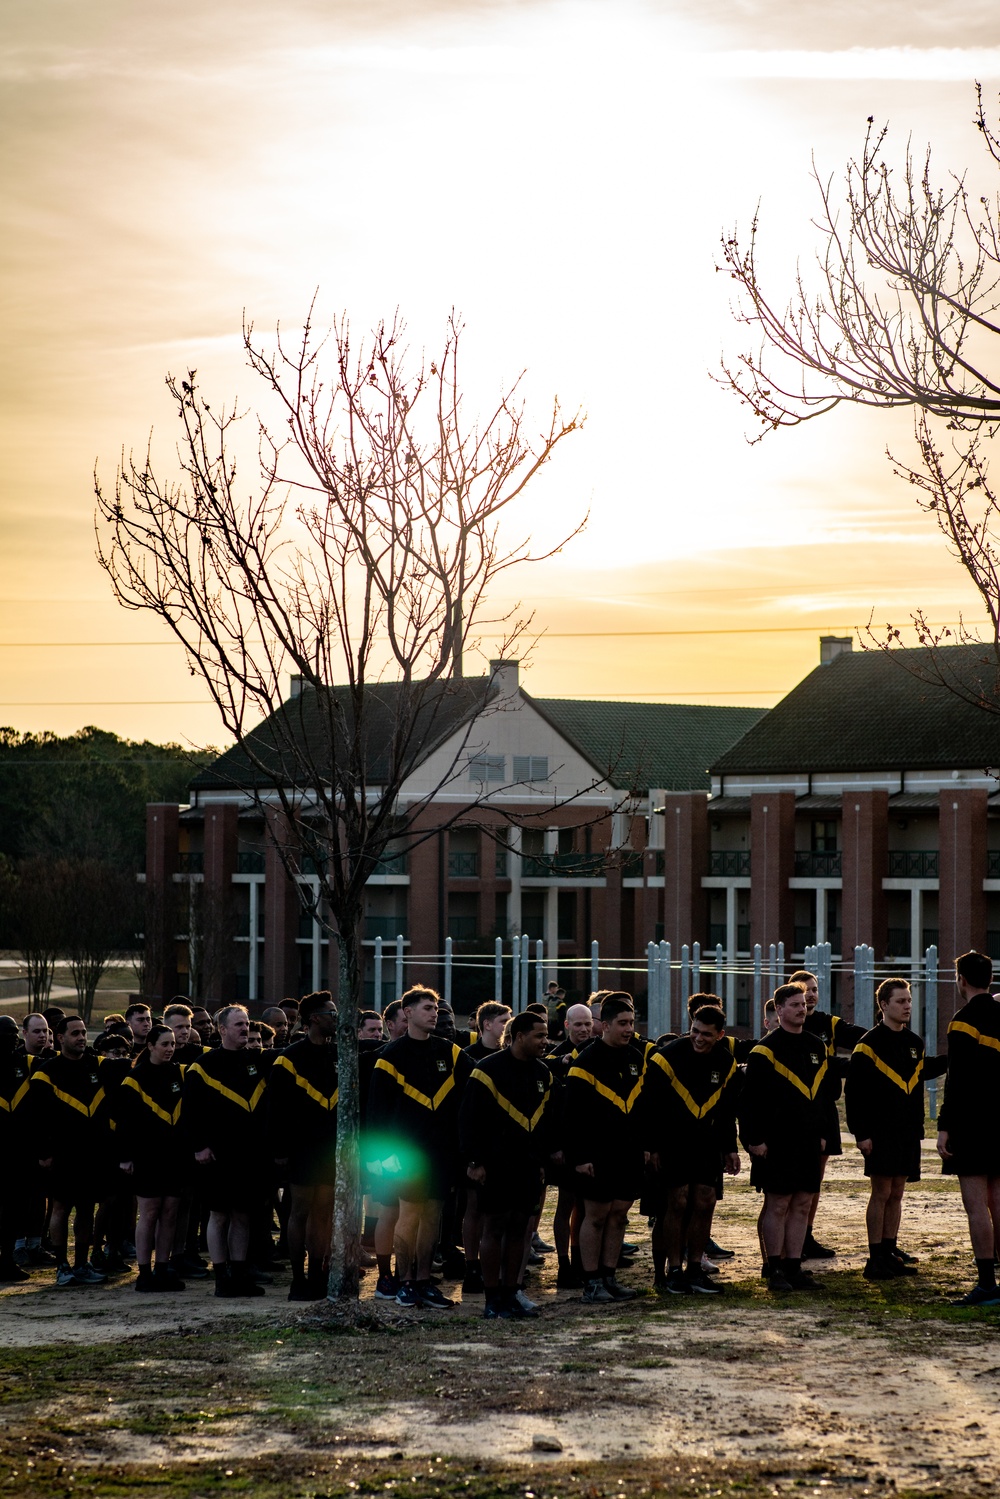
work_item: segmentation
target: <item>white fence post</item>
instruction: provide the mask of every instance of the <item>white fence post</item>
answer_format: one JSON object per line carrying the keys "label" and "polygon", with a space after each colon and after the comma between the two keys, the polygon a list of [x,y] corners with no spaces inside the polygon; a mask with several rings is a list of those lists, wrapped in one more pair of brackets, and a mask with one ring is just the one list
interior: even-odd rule
{"label": "white fence post", "polygon": [[544,944],[542,940],[536,940],[536,954],[535,958],[536,968],[535,1001],[542,1002],[544,994]]}
{"label": "white fence post", "polygon": [[684,1033],[689,1028],[687,1022],[687,1007],[689,998],[692,991],[691,985],[690,952],[687,944],[683,944],[681,950],[680,1001],[680,1033]]}
{"label": "white fence post", "polygon": [[[692,947],[691,974],[691,986],[690,993],[700,992],[702,987],[701,974],[701,943],[696,941]],[[685,1024],[684,1029],[688,1029]]]}
{"label": "white fence post", "polygon": [[404,939],[401,933],[396,936],[395,969],[396,998],[401,998],[404,991]]}
{"label": "white fence post", "polygon": [[383,940],[381,936],[376,936],[374,947],[374,1008],[381,1014],[383,1009],[382,992]]}
{"label": "white fence post", "polygon": [[452,977],[453,943],[452,939],[449,935],[445,940],[444,969],[444,999],[447,1004],[452,1005]]}
{"label": "white fence post", "polygon": [[664,940],[659,943],[660,967],[660,979],[661,1013],[664,1032],[673,1031],[672,1016],[672,974],[671,970],[672,952],[670,943]]}
{"label": "white fence post", "polygon": [[591,993],[597,992],[599,985],[599,944],[597,939],[593,939],[591,943],[591,962],[590,971]]}
{"label": "white fence post", "polygon": [[494,986],[495,991],[494,998],[496,1003],[502,1003],[503,957],[503,941],[501,937],[496,937],[495,942],[494,975],[495,979]]}

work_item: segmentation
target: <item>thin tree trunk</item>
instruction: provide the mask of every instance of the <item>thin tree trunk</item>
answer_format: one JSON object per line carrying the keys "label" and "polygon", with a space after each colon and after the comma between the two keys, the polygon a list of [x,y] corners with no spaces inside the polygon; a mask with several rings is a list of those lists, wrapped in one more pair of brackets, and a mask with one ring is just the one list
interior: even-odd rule
{"label": "thin tree trunk", "polygon": [[332,1301],[358,1300],[360,1284],[360,1249],[362,1208],[359,1157],[360,1122],[357,1037],[361,977],[359,944],[360,916],[359,911],[352,922],[345,925],[338,935],[339,973],[337,1037],[338,1053],[338,1102],[335,1192],[328,1297]]}

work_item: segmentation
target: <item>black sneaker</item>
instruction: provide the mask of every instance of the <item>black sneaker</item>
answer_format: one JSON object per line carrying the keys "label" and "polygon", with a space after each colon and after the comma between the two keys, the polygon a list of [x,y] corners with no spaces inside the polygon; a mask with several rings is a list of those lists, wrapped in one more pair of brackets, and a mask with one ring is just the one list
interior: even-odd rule
{"label": "black sneaker", "polygon": [[386,1300],[396,1300],[400,1289],[400,1283],[394,1275],[381,1275],[377,1282],[374,1294],[375,1299]]}
{"label": "black sneaker", "polygon": [[421,1298],[413,1282],[404,1282],[400,1286],[395,1298],[397,1305],[407,1309],[419,1309],[422,1304]]}
{"label": "black sneaker", "polygon": [[714,1260],[728,1260],[735,1257],[735,1251],[723,1248],[713,1239],[709,1239],[706,1250],[709,1257]]}
{"label": "black sneaker", "polygon": [[452,1308],[456,1303],[443,1295],[439,1288],[431,1284],[423,1283],[416,1287],[420,1306],[430,1309],[441,1310]]}
{"label": "black sneaker", "polygon": [[139,1293],[156,1293],[161,1289],[157,1284],[152,1271],[142,1269],[138,1272],[138,1276],[134,1286],[135,1291]]}
{"label": "black sneaker", "polygon": [[586,1303],[610,1303],[615,1300],[607,1285],[599,1278],[586,1278],[582,1299]]}
{"label": "black sneaker", "polygon": [[639,1294],[638,1290],[631,1289],[620,1285],[614,1276],[608,1276],[603,1282],[613,1301],[622,1301],[635,1299]]}
{"label": "black sneaker", "polygon": [[699,1266],[686,1272],[687,1285],[692,1293],[697,1294],[718,1295],[723,1293],[724,1287],[710,1278]]}
{"label": "black sneaker", "polygon": [[675,1266],[669,1270],[665,1278],[658,1284],[658,1288],[672,1295],[691,1295],[691,1289],[681,1267]]}
{"label": "black sneaker", "polygon": [[511,1320],[515,1319],[515,1314],[507,1304],[496,1301],[490,1301],[485,1306],[483,1316],[485,1320]]}
{"label": "black sneaker", "polygon": [[293,1276],[287,1299],[292,1302],[311,1302],[321,1299],[314,1291],[305,1277],[301,1276]]}
{"label": "black sneaker", "polygon": [[987,1288],[978,1284],[961,1298],[951,1301],[951,1305],[957,1307],[993,1306],[1000,1305],[1000,1290],[995,1286]]}
{"label": "black sneaker", "polygon": [[547,1243],[541,1239],[539,1235],[535,1233],[532,1239],[532,1249],[537,1253],[543,1255],[547,1255],[554,1252],[554,1246]]}
{"label": "black sneaker", "polygon": [[800,1268],[796,1271],[783,1270],[783,1275],[793,1291],[809,1291],[819,1289],[819,1285],[814,1276],[809,1272]]}
{"label": "black sneaker", "polygon": [[895,1266],[886,1259],[874,1257],[869,1257],[862,1271],[863,1278],[870,1281],[887,1281],[899,1278],[899,1272]]}
{"label": "black sneaker", "polygon": [[805,1260],[828,1260],[836,1257],[836,1251],[819,1243],[810,1232],[806,1237],[803,1247],[801,1258]]}
{"label": "black sneaker", "polygon": [[157,1267],[153,1273],[157,1291],[167,1293],[183,1292],[186,1288],[186,1284],[174,1268],[169,1264],[162,1269]]}
{"label": "black sneaker", "polygon": [[209,1278],[209,1270],[201,1261],[185,1255],[171,1257],[170,1265],[182,1278],[186,1277],[193,1280],[200,1280]]}
{"label": "black sneaker", "polygon": [[781,1294],[791,1292],[794,1288],[781,1268],[776,1268],[767,1275],[767,1283],[769,1290],[773,1293]]}
{"label": "black sneaker", "polygon": [[538,1307],[527,1298],[523,1292],[518,1292],[505,1300],[511,1316],[513,1320],[538,1319],[540,1315]]}
{"label": "black sneaker", "polygon": [[557,1289],[581,1289],[585,1283],[581,1270],[571,1267],[564,1269],[560,1268],[557,1273],[556,1284]]}
{"label": "black sneaker", "polygon": [[16,1263],[12,1255],[9,1259],[0,1260],[0,1283],[20,1283],[30,1279],[30,1274]]}
{"label": "black sneaker", "polygon": [[917,1265],[919,1261],[917,1257],[906,1252],[897,1247],[889,1250],[889,1256],[901,1264],[911,1266]]}

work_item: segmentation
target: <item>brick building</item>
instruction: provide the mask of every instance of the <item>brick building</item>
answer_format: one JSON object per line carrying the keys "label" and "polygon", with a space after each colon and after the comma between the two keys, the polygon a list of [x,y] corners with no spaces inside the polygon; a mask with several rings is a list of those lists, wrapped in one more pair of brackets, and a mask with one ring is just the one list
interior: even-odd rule
{"label": "brick building", "polygon": [[[688,806],[707,805],[709,765],[763,716],[759,709],[534,699],[520,685],[516,663],[495,663],[490,677],[463,679],[428,728],[402,790],[401,803],[423,799],[457,755],[461,769],[419,817],[431,835],[406,854],[390,848],[367,888],[364,940],[369,1001],[390,997],[395,979],[387,962],[382,996],[375,996],[372,957],[376,938],[405,940],[406,981],[440,981],[439,957],[449,936],[458,955],[492,953],[496,937],[521,933],[544,941],[547,970],[572,992],[587,989],[584,972],[567,965],[584,958],[594,937],[602,948],[602,982],[616,982],[615,961],[641,961],[647,942],[662,935],[665,851],[648,838],[650,810],[677,796]],[[267,1002],[337,983],[323,931],[303,911],[254,798],[247,793],[247,765],[238,745],[192,782],[189,805],[156,804],[148,808],[146,879],[155,912],[172,913],[149,923],[149,995],[158,1001],[196,987],[207,999]],[[195,911],[233,928],[213,966],[202,956],[203,982],[191,984]],[[454,997],[461,1009],[487,996],[464,969]],[[470,824],[442,827],[465,802],[470,807]],[[311,704],[293,685],[292,702],[307,723]],[[700,892],[694,892],[684,920],[697,923]],[[391,719],[392,684],[378,690]],[[524,829],[507,824],[508,813],[531,820]],[[708,825],[687,816],[704,844]],[[273,834],[281,835],[279,814],[268,809]],[[369,750],[375,783],[380,744]],[[488,712],[495,695],[503,711]]]}

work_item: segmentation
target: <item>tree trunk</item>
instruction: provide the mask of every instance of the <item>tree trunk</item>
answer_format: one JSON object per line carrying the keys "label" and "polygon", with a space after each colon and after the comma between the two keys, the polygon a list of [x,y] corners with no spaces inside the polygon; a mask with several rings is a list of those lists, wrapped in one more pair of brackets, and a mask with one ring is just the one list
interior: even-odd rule
{"label": "tree trunk", "polygon": [[362,1204],[360,1184],[360,1124],[357,1033],[362,977],[359,942],[361,915],[360,909],[351,922],[345,922],[339,933],[339,978],[337,1034],[338,1056],[338,1092],[336,1176],[328,1297],[332,1301],[357,1301],[360,1287],[360,1245],[362,1225]]}

